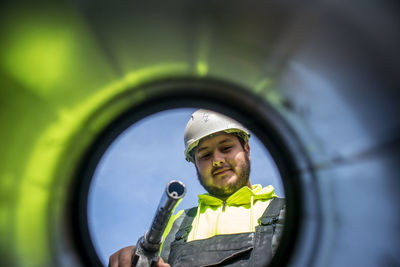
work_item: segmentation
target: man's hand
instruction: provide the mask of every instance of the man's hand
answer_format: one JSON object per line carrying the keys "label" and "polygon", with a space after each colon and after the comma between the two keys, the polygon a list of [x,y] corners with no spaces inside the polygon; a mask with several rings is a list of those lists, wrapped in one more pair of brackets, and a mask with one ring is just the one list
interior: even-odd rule
{"label": "man's hand", "polygon": [[[134,246],[129,246],[119,250],[110,256],[109,260],[109,264],[108,267],[131,267],[132,261],[131,263],[132,257],[136,247]],[[157,265],[157,267],[170,267],[170,265],[166,263],[160,258],[159,259]]]}

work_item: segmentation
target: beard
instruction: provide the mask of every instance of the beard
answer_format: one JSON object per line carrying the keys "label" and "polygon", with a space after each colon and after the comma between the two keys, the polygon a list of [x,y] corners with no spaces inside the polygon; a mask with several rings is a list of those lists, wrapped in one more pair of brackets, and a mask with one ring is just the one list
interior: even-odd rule
{"label": "beard", "polygon": [[202,175],[201,175],[196,167],[197,176],[200,183],[207,192],[216,197],[221,199],[225,199],[244,186],[246,186],[249,184],[250,166],[250,161],[248,156],[246,154],[245,158],[245,162],[240,167],[239,173],[236,173],[237,177],[236,181],[234,183],[230,184],[227,185],[222,188],[212,185],[207,185],[202,182],[205,180]]}

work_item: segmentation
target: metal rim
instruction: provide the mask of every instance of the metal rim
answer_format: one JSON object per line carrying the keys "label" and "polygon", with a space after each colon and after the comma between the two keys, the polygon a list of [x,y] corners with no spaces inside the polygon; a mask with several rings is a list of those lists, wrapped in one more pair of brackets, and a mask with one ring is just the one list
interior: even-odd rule
{"label": "metal rim", "polygon": [[[319,220],[318,196],[312,171],[312,167],[301,143],[282,116],[270,105],[266,101],[255,95],[250,91],[233,84],[212,79],[181,78],[159,81],[129,90],[113,99],[85,124],[89,125],[95,122],[98,117],[109,116],[108,111],[125,102],[127,98],[135,99],[138,93],[146,93],[145,100],[136,103],[129,106],[110,119],[109,122],[86,150],[76,171],[69,202],[73,204],[68,209],[69,227],[74,238],[73,242],[83,263],[88,266],[102,266],[93,246],[88,228],[87,209],[88,194],[91,180],[97,164],[106,149],[117,136],[132,124],[147,116],[160,111],[174,108],[193,107],[206,108],[221,112],[239,121],[256,134],[270,152],[281,174],[286,195],[287,207],[286,218],[283,236],[276,254],[269,266],[283,266],[289,263],[291,256],[299,253],[300,247],[305,246],[312,251],[316,249],[318,234],[320,229],[318,225],[309,226],[304,215],[307,210],[313,210],[316,215],[315,220]],[[303,260],[305,265],[311,264],[311,252]]]}

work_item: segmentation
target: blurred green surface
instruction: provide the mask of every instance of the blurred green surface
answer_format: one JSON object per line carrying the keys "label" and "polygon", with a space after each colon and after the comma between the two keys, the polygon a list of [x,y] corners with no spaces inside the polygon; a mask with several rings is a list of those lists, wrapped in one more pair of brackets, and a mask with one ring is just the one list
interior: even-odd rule
{"label": "blurred green surface", "polygon": [[[247,49],[249,44],[241,41],[221,38],[206,18],[190,19],[195,26],[181,22],[188,19],[184,11],[169,13],[146,11],[151,15],[141,15],[139,10],[132,11],[132,16],[126,16],[123,5],[118,12],[102,8],[90,19],[81,6],[61,2],[17,2],[4,5],[0,13],[0,115],[1,125],[0,138],[3,142],[0,151],[0,244],[2,266],[52,266],[60,259],[55,259],[54,239],[58,240],[56,234],[52,233],[54,218],[63,213],[62,206],[56,206],[66,200],[66,193],[73,170],[69,167],[76,165],[85,148],[91,140],[119,110],[111,111],[88,130],[86,121],[100,110],[105,103],[127,90],[133,90],[141,84],[169,77],[219,77],[255,89],[260,94],[264,87],[271,84],[259,71],[261,63],[257,49]],[[137,93],[135,101],[140,102],[144,94]],[[83,129],[87,131],[84,138],[80,139]],[[246,54],[240,58],[238,50]]]}
{"label": "blurred green surface", "polygon": [[[398,201],[398,144],[399,122],[398,117],[399,21],[398,10],[391,1],[371,1],[366,3],[335,1],[318,1],[309,5],[292,1],[206,1],[121,1],[90,0],[40,1],[15,0],[0,5],[0,203],[0,266],[26,267],[67,266],[82,266],[65,223],[70,183],[86,149],[101,130],[118,114],[145,99],[147,93],[142,85],[170,78],[213,78],[245,88],[258,97],[260,110],[267,104],[280,113],[290,129],[276,125],[276,130],[287,143],[285,148],[298,160],[299,173],[286,180],[294,182],[285,195],[301,196],[302,200],[297,203],[303,224],[293,223],[302,234],[286,247],[293,246],[293,254],[280,258],[295,266],[373,266],[378,263],[394,266],[397,262],[399,218],[391,206]],[[379,215],[371,217],[371,210],[377,211]],[[386,226],[376,231],[377,224]]]}

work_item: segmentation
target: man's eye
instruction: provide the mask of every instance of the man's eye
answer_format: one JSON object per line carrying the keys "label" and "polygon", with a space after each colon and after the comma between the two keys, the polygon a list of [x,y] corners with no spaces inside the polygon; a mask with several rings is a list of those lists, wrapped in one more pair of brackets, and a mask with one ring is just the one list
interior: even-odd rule
{"label": "man's eye", "polygon": [[229,147],[224,147],[222,150],[225,152],[230,150],[232,147],[233,146],[227,146]]}
{"label": "man's eye", "polygon": [[205,154],[199,157],[202,159],[208,159],[209,158],[211,154],[210,153],[206,153],[208,154]]}

